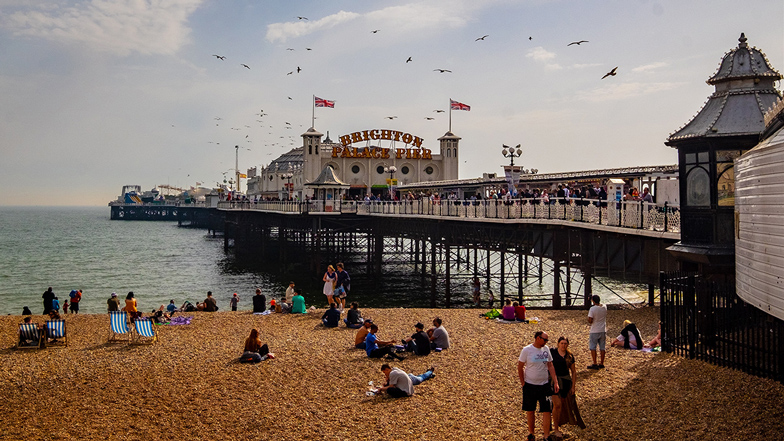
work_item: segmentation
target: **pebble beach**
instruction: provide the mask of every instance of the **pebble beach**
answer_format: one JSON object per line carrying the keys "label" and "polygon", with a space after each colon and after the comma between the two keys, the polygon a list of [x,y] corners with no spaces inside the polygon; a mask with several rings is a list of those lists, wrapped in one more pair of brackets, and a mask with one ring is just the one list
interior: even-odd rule
{"label": "pebble beach", "polygon": [[[265,439],[386,440],[523,439],[527,434],[516,367],[518,355],[538,329],[548,332],[552,342],[562,335],[569,337],[578,368],[577,401],[587,428],[561,427],[568,440],[779,439],[784,430],[780,404],[784,398],[783,384],[664,353],[646,353],[609,348],[604,371],[586,370],[589,363],[587,311],[528,311],[541,320],[538,324],[506,324],[481,318],[477,309],[359,309],[380,326],[379,338],[399,340],[412,334],[415,322],[430,323],[435,316],[441,317],[454,347],[425,357],[409,356],[401,362],[366,358],[364,351],[352,349],[355,330],[345,328],[329,329],[319,325],[323,308],[304,315],[275,314],[262,316],[245,312],[185,313],[193,318],[190,325],[157,327],[161,341],[153,345],[107,344],[109,321],[107,314],[66,315],[69,346],[32,350],[13,350],[21,316],[0,316],[0,368],[4,372],[0,386],[0,440],[139,439],[238,440]],[[416,387],[414,396],[402,399],[366,395],[369,381],[384,383],[379,367],[386,362],[418,375],[435,365],[436,377]],[[655,335],[659,311],[656,307],[608,311],[608,341],[619,332],[625,319],[635,322],[646,341]],[[258,364],[237,363],[245,339],[255,326],[276,357]],[[543,439],[537,418],[537,440]],[[32,320],[43,323],[45,317],[37,315]]]}

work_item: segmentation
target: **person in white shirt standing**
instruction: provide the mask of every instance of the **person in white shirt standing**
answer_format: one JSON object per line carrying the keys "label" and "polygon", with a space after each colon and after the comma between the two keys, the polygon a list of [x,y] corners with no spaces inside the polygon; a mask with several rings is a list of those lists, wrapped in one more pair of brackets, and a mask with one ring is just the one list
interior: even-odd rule
{"label": "person in white shirt standing", "polygon": [[[543,331],[537,331],[534,335],[534,343],[524,347],[521,352],[518,361],[518,374],[522,389],[523,395],[522,410],[526,412],[527,423],[529,434],[526,441],[535,441],[535,412],[537,403],[539,403],[539,410],[542,415],[542,429],[546,440],[550,440],[551,413],[552,409],[551,395],[558,392],[558,383],[552,360],[552,356],[549,349],[546,345],[549,336]],[[551,388],[550,384],[551,378],[554,382]]]}
{"label": "person in white shirt standing", "polygon": [[[601,305],[599,295],[592,295],[593,306],[589,309],[588,318],[588,322],[590,325],[589,349],[592,357],[592,364],[586,368],[596,370],[605,368],[604,364],[606,352],[606,320],[607,310],[606,305]],[[597,345],[600,352],[600,361],[597,365]]]}

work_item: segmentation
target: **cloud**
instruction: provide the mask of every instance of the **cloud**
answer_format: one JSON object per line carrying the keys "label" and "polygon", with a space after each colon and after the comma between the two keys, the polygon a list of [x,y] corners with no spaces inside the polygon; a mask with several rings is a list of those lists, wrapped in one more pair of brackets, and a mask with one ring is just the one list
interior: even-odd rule
{"label": "cloud", "polygon": [[318,31],[330,29],[350,21],[354,20],[360,16],[359,13],[341,11],[314,21],[306,20],[298,20],[294,22],[276,23],[268,25],[267,30],[266,39],[271,42],[279,41],[284,42],[289,38],[294,38],[310,34]]}
{"label": "cloud", "polygon": [[597,102],[620,100],[648,95],[673,89],[681,86],[685,83],[671,82],[652,83],[646,82],[636,82],[632,83],[622,83],[609,85],[590,90],[578,92],[576,99]]}
{"label": "cloud", "polygon": [[631,71],[637,73],[655,70],[656,69],[670,65],[668,64],[670,63],[662,62],[657,62],[649,64],[640,66],[631,69]]}
{"label": "cloud", "polygon": [[63,7],[42,6],[26,8],[12,13],[1,19],[0,24],[15,35],[46,39],[54,41],[84,44],[92,50],[111,53],[124,56],[134,52],[144,54],[173,54],[188,41],[190,30],[187,25],[188,18],[205,0],[168,0],[164,2],[157,2],[125,0],[95,0],[90,2],[77,2],[73,6]]}
{"label": "cloud", "polygon": [[556,54],[548,51],[540,46],[529,50],[525,57],[532,58],[535,62],[543,64],[546,69],[557,70],[563,69],[561,68],[563,67],[556,63],[551,63],[550,61],[556,58]]}
{"label": "cloud", "polygon": [[429,4],[413,3],[388,7],[362,14],[354,12],[341,11],[317,20],[300,20],[282,23],[275,23],[268,25],[266,39],[271,42],[284,42],[290,38],[294,38],[329,29],[352,21],[361,20],[368,22],[369,28],[393,31],[399,33],[427,29],[435,29],[447,27],[459,27],[466,24],[471,11],[485,5],[468,2],[452,1],[450,2],[437,2]]}

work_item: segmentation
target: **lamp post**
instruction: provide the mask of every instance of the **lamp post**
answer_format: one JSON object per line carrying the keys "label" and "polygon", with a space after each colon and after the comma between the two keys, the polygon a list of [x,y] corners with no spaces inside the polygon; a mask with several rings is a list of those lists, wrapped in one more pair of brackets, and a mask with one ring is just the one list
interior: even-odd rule
{"label": "lamp post", "polygon": [[288,181],[286,186],[288,194],[288,199],[291,199],[291,180],[294,174],[290,173],[285,173],[280,176]]}
{"label": "lamp post", "polygon": [[510,166],[514,166],[514,158],[521,156],[522,152],[520,143],[515,147],[511,147],[503,145],[502,153],[505,158],[507,157],[510,158]]}
{"label": "lamp post", "polygon": [[383,168],[385,172],[390,174],[389,185],[389,189],[390,199],[393,200],[395,199],[392,186],[394,178],[394,174],[396,173],[397,169],[395,166],[387,166]]}

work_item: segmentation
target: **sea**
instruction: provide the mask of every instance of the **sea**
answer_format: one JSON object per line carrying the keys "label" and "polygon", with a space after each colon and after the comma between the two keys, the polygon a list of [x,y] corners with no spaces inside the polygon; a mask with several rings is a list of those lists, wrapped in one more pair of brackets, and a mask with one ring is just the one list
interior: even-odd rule
{"label": "sea", "polygon": [[[79,313],[102,313],[106,311],[106,301],[114,291],[123,300],[129,291],[133,291],[141,311],[148,312],[172,301],[179,307],[186,301],[193,303],[203,301],[208,290],[214,294],[220,308],[229,309],[229,298],[238,293],[240,310],[251,310],[251,297],[259,287],[268,299],[281,297],[292,278],[302,288],[307,304],[322,307],[326,304],[320,285],[321,274],[303,275],[302,268],[276,268],[268,263],[260,264],[237,260],[231,251],[224,253],[222,236],[213,237],[204,229],[180,228],[175,221],[111,221],[109,207],[7,207],[0,207],[0,314],[20,314],[27,305],[35,315],[43,312],[42,294],[51,286],[62,304],[72,289],[82,289],[83,295]],[[393,270],[381,280],[347,268],[352,275],[351,297],[365,307],[429,307],[429,282],[410,276],[410,269]],[[643,286],[606,280],[618,303],[644,300]],[[470,306],[470,290],[466,279],[464,294],[456,293],[453,298],[455,307]],[[537,290],[553,292],[546,285]]]}

